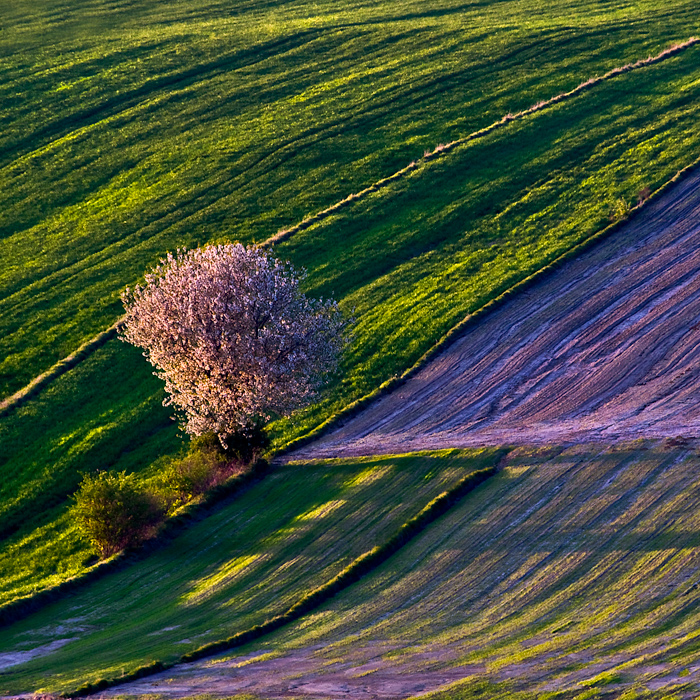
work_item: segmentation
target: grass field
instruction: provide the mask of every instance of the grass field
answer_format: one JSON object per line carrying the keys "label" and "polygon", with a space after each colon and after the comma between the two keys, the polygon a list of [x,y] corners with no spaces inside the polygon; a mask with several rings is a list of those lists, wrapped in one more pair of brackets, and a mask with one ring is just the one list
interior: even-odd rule
{"label": "grass field", "polygon": [[[353,559],[387,540],[432,499],[474,470],[493,465],[501,453],[497,450],[445,452],[291,465],[281,468],[153,555],[95,583],[16,624],[3,629],[0,644],[0,695],[48,686],[52,692],[74,689],[84,682],[117,675],[156,660],[169,661],[209,641],[225,638],[284,611],[304,594],[335,576]],[[49,644],[62,648],[54,654],[17,667],[4,667],[9,655]]]}
{"label": "grass field", "polygon": [[[229,683],[249,681],[245,692],[274,696],[301,677],[305,694],[358,697],[386,694],[389,682],[405,681],[428,690],[453,681],[455,688],[429,697],[441,700],[513,698],[695,698],[700,686],[698,630],[700,570],[698,455],[693,451],[639,443],[610,450],[587,446],[531,451],[521,448],[510,454],[503,470],[378,569],[301,621],[238,651],[172,672],[179,693],[204,676],[218,694]],[[153,692],[169,696],[168,674],[151,687],[147,679],[119,689],[123,694]]]}
{"label": "grass field", "polygon": [[27,10],[23,3],[5,4],[0,50],[3,99],[0,183],[0,396],[15,390],[119,316],[118,292],[170,248],[224,239],[261,240],[304,216],[399,168],[440,142],[464,135],[514,111],[569,88],[596,73],[658,51],[693,30],[696,9],[692,1],[674,3],[673,10],[657,10],[649,0],[601,10],[596,2],[566,2],[544,10],[536,0],[466,4],[457,1],[358,3],[246,3],[240,4],[149,1],[121,6],[43,0]]}
{"label": "grass field", "polygon": [[179,447],[175,424],[162,406],[157,382],[137,350],[113,343],[98,355],[89,359],[19,411],[0,421],[1,462],[3,467],[3,478],[0,484],[0,531],[3,541],[0,551],[0,602],[25,595],[83,571],[91,552],[87,542],[80,539],[67,513],[66,495],[76,490],[82,474],[96,469],[141,470]]}
{"label": "grass field", "polygon": [[[571,2],[545,8],[534,0],[464,4],[452,0],[363,4],[243,3],[234,12],[225,4],[178,1],[119,6],[49,2],[9,5],[4,11],[0,45],[3,98],[0,187],[0,395],[8,395],[120,315],[117,293],[169,248],[221,240],[258,241],[419,158],[426,149],[464,135],[614,67],[653,54],[696,30],[696,6],[690,0],[659,11],[652,2],[632,2],[618,8],[593,2]],[[294,420],[274,426],[275,445],[281,445],[413,363],[456,321],[609,222],[610,210],[634,201],[641,188],[658,186],[700,153],[695,110],[700,84],[700,49],[693,48],[666,62],[615,78],[572,100],[512,124],[415,170],[412,174],[278,246],[278,253],[309,269],[309,292],[334,296],[358,317],[356,344],[323,401]],[[82,571],[88,553],[65,518],[66,499],[85,472],[108,467],[152,474],[159,457],[180,449],[175,427],[161,406],[161,388],[137,353],[114,340],[29,403],[0,420],[0,573],[5,601]]]}

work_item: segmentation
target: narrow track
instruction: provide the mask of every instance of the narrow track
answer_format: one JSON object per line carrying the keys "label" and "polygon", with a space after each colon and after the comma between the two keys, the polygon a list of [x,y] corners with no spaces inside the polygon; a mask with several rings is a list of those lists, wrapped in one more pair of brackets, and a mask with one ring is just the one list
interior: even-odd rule
{"label": "narrow track", "polygon": [[403,386],[324,438],[290,455],[290,459],[342,455],[369,454],[483,444],[561,443],[628,440],[643,437],[700,436],[700,174],[694,174],[652,205],[612,237],[486,317]]}

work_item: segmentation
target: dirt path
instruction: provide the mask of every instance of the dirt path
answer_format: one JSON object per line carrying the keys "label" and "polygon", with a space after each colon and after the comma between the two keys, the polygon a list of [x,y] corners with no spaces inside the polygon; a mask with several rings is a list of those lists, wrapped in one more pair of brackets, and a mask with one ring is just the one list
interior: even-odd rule
{"label": "dirt path", "polygon": [[488,316],[407,383],[334,432],[289,457],[296,458],[367,454],[483,444],[524,443],[566,443],[700,434],[700,174],[695,174],[655,203],[615,235]]}

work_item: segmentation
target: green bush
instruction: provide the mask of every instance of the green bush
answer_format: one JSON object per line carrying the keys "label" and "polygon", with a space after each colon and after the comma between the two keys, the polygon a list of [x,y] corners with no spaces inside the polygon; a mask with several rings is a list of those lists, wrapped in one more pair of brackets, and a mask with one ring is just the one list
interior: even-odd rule
{"label": "green bush", "polygon": [[134,546],[151,536],[163,517],[163,511],[154,495],[139,486],[133,474],[102,472],[95,475],[85,475],[79,489],[73,497],[74,503],[72,510],[81,531],[88,538],[102,558],[108,557],[130,546]]}
{"label": "green bush", "polygon": [[190,450],[187,454],[170,459],[162,469],[159,476],[156,490],[163,503],[163,508],[168,514],[172,514],[177,508],[198,496],[205,493],[231,475],[237,466],[227,462],[225,457],[219,450],[201,447]]}

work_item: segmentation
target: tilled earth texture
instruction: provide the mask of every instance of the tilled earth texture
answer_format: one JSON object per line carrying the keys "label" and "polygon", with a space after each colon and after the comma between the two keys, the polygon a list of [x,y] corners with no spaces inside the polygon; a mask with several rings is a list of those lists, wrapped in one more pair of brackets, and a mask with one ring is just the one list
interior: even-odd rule
{"label": "tilled earth texture", "polygon": [[175,698],[205,693],[227,697],[245,693],[264,698],[408,698],[451,684],[490,684],[484,692],[462,694],[459,686],[440,695],[441,700],[511,698],[492,689],[505,686],[531,700],[543,693],[556,693],[556,700],[623,697],[699,698],[700,694],[700,512],[698,508],[700,459],[694,450],[671,445],[638,443],[609,449],[579,445],[561,448],[515,448],[500,472],[379,568],[300,621],[247,647],[113,689],[104,695],[157,695]]}
{"label": "tilled earth texture", "polygon": [[484,444],[567,444],[591,440],[608,442],[646,437],[695,436],[700,432],[700,220],[700,174],[695,174],[651,205],[611,237],[474,324],[460,339],[401,387],[335,431],[294,454],[292,458],[368,454]]}

